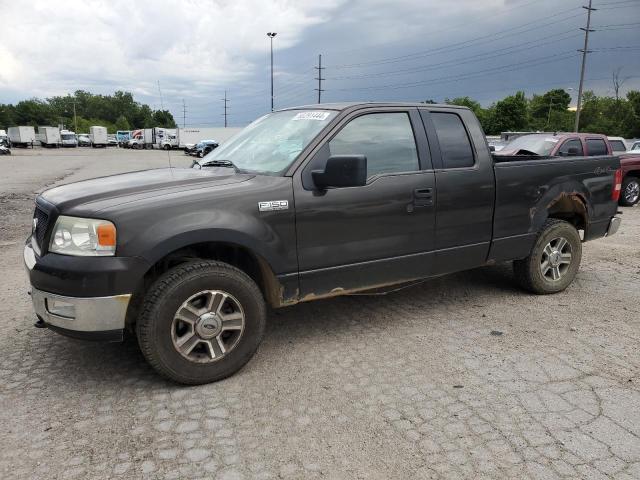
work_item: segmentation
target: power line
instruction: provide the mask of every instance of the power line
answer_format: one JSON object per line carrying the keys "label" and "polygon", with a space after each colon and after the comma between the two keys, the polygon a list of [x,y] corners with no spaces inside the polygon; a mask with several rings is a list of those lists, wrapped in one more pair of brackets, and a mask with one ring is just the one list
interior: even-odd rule
{"label": "power line", "polygon": [[[412,60],[418,57],[429,56],[470,47],[471,46],[476,46],[480,43],[491,43],[497,40],[516,35],[520,35],[529,31],[535,30],[566,21],[570,19],[579,17],[581,14],[570,15],[562,18],[557,18],[558,14],[566,13],[576,11],[573,7],[572,9],[564,10],[556,13],[555,20],[550,22],[547,16],[518,26],[484,35],[467,40],[425,50],[411,54],[385,58],[371,61],[351,64],[331,65],[331,68],[337,69],[361,67],[399,62]],[[521,31],[516,31],[540,22],[546,22],[541,27],[537,26]],[[480,40],[486,40],[483,42],[477,42]],[[506,34],[500,36],[499,34]]]}
{"label": "power line", "polygon": [[526,68],[570,58],[575,56],[574,51],[566,51],[561,53],[550,55],[512,64],[508,64],[498,67],[493,67],[469,73],[442,77],[430,80],[399,84],[391,84],[378,86],[360,87],[336,89],[340,91],[359,90],[365,90],[407,88],[434,83],[471,78],[478,76],[482,76],[488,73],[503,73],[509,71],[517,70],[519,68],[508,68],[511,67],[519,67],[526,64]]}
{"label": "power line", "polygon": [[325,68],[326,67],[322,67],[322,56],[320,53],[318,56],[318,67],[314,67],[318,72],[318,77],[314,79],[318,80],[318,88],[316,89],[318,93],[318,104],[322,103],[321,102],[321,94],[324,90],[322,88],[322,81],[325,80],[322,76],[322,72]]}
{"label": "power line", "polygon": [[[580,33],[567,35],[566,31],[554,35],[543,37],[547,39],[557,37],[561,35],[563,36],[554,40],[540,43],[538,39],[511,46],[493,50],[489,52],[471,55],[433,64],[429,64],[411,68],[398,70],[348,76],[330,77],[328,78],[336,80],[371,78],[400,75],[407,73],[415,73],[430,70],[434,68],[451,64],[458,66],[463,64],[472,63],[515,53],[528,50],[532,47],[537,47],[555,43],[559,41],[581,36]],[[506,53],[495,53],[502,51]]]}

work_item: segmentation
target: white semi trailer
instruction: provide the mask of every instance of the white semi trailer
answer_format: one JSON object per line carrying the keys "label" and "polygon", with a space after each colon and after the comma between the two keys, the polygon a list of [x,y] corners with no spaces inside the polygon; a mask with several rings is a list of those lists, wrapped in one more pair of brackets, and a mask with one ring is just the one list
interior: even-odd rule
{"label": "white semi trailer", "polygon": [[54,147],[56,148],[60,146],[61,142],[60,130],[56,127],[48,126],[38,126],[38,135],[41,145],[48,148]]}
{"label": "white semi trailer", "polygon": [[9,127],[8,132],[9,140],[13,146],[23,147],[32,146],[36,139],[35,131],[34,127],[30,126],[18,126],[16,127]]}
{"label": "white semi trailer", "polygon": [[90,126],[90,137],[93,148],[100,147],[106,147],[108,143],[107,128],[102,126]]}
{"label": "white semi trailer", "polygon": [[187,128],[177,128],[177,138],[178,148],[184,149],[189,148],[198,143],[204,140],[214,140],[221,144],[237,133],[242,130],[242,128],[232,127],[206,127],[202,128],[196,127],[191,127]]}

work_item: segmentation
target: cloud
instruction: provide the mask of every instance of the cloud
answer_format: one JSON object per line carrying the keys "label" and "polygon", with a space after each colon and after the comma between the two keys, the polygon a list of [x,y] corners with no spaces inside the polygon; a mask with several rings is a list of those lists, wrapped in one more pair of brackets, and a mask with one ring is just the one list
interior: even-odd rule
{"label": "cloud", "polygon": [[[315,102],[317,54],[323,53],[324,100],[419,100],[471,95],[486,104],[522,88],[529,94],[558,86],[577,88],[579,61],[576,50],[582,46],[579,27],[586,22],[581,0],[567,0],[559,6],[557,0],[458,0],[450,3],[439,0],[186,0],[178,3],[165,0],[132,2],[121,0],[32,0],[28,2],[0,0],[3,23],[0,32],[0,102],[64,94],[81,89],[103,94],[125,89],[153,108],[168,107],[176,118],[182,118],[182,98],[186,100],[188,124],[220,124],[223,90],[228,90],[231,123],[242,125],[270,107],[268,30],[279,32],[274,42],[276,107]],[[626,88],[639,88],[640,66],[636,50],[591,54],[588,60],[587,87],[606,94],[611,70],[624,65],[623,75],[636,77],[625,84]],[[640,6],[625,3],[594,12],[594,26],[640,22]],[[599,30],[592,35],[590,49],[638,44],[637,28]],[[550,60],[537,65],[508,68],[514,64],[539,58]],[[574,55],[563,59],[553,56],[566,51]],[[163,97],[161,101],[156,82],[160,81]],[[529,41],[527,48],[511,51]]]}

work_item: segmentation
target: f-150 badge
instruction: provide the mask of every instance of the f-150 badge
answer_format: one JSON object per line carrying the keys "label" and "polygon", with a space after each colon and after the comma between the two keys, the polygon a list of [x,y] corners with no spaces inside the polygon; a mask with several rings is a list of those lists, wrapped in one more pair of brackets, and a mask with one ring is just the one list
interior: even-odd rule
{"label": "f-150 badge", "polygon": [[258,203],[259,211],[267,211],[284,210],[288,209],[288,200],[278,200],[274,201],[266,201]]}

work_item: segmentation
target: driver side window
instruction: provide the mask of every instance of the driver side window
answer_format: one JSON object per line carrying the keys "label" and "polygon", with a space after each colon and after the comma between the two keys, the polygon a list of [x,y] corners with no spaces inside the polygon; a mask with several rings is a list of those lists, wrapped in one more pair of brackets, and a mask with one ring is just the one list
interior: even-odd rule
{"label": "driver side window", "polygon": [[367,159],[367,177],[383,173],[392,173],[414,171],[419,171],[419,165],[416,144],[408,113],[401,112],[389,113],[375,113],[362,115],[349,122],[329,143],[330,155],[339,155],[364,154]]}

